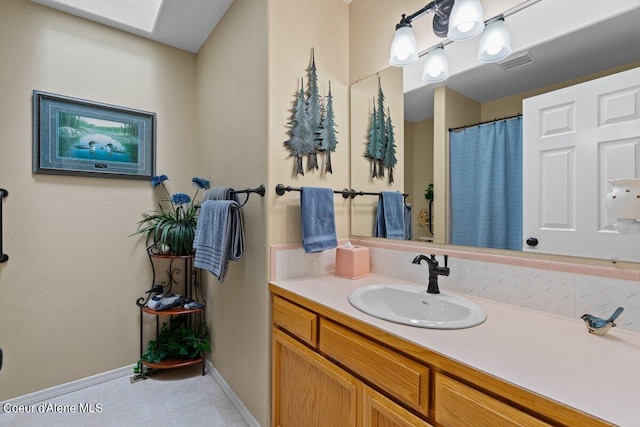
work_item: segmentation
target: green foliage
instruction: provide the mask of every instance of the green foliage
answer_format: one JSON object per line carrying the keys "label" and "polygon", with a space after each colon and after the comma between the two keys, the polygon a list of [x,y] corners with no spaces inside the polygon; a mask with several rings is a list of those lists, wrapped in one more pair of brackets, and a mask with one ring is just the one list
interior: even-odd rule
{"label": "green foliage", "polygon": [[425,189],[425,193],[424,195],[425,199],[430,200],[434,199],[433,198],[433,183],[429,183],[431,184],[428,184],[427,189]]}
{"label": "green foliage", "polygon": [[142,355],[142,360],[151,363],[158,363],[164,360],[189,360],[197,358],[204,352],[210,352],[210,342],[207,325],[203,321],[195,328],[186,328],[186,316],[175,316],[170,318],[170,323],[163,322],[162,327],[155,340],[149,341],[146,352]]}
{"label": "green foliage", "polygon": [[186,209],[178,206],[175,211],[164,210],[161,205],[158,210],[142,214],[143,219],[138,223],[140,227],[135,234],[142,233],[147,235],[147,241],[152,240],[156,245],[159,244],[167,245],[170,249],[171,253],[175,255],[188,255],[194,253],[193,244],[197,222],[197,216],[198,206],[191,206]]}
{"label": "green foliage", "polygon": [[168,197],[158,202],[158,209],[142,214],[143,219],[138,222],[138,230],[131,235],[142,234],[147,235],[147,245],[150,241],[159,248],[164,244],[172,255],[190,255],[194,253],[193,245],[197,224],[198,214],[200,206],[196,200],[199,190],[209,188],[209,182],[205,179],[194,177],[192,181],[196,189],[193,199],[183,193],[177,193],[171,196],[165,186],[164,181],[168,179],[165,175],[152,178],[152,184],[154,188],[161,186]]}

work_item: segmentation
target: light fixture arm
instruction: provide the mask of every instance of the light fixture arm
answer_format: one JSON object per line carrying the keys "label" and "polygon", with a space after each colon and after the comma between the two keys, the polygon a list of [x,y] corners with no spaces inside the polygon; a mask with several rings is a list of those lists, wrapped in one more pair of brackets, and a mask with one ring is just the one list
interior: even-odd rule
{"label": "light fixture arm", "polygon": [[446,17],[446,13],[445,13],[440,9],[438,4],[438,0],[434,0],[425,6],[423,8],[408,16],[406,14],[402,14],[402,17],[400,21],[396,26],[396,29],[403,26],[410,26],[413,21],[431,12],[433,12],[444,18]]}
{"label": "light fixture arm", "polygon": [[502,21],[506,21],[505,20],[504,14],[499,14],[485,21],[485,26],[492,22],[500,20]]}

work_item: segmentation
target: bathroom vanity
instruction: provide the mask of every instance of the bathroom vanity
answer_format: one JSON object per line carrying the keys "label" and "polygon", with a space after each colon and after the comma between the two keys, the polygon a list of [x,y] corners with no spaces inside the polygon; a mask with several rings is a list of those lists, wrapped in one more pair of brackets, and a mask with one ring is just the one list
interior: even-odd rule
{"label": "bathroom vanity", "polygon": [[272,297],[272,426],[287,427],[307,425],[358,426],[590,426],[634,425],[640,414],[633,397],[640,378],[636,364],[640,357],[640,338],[637,334],[614,330],[605,337],[590,336],[582,322],[474,298],[487,312],[487,321],[473,328],[453,330],[439,330],[411,327],[378,319],[361,312],[349,304],[348,295],[357,288],[378,283],[408,283],[395,279],[373,275],[363,279],[349,280],[330,275],[318,277],[272,281],[269,287]]}

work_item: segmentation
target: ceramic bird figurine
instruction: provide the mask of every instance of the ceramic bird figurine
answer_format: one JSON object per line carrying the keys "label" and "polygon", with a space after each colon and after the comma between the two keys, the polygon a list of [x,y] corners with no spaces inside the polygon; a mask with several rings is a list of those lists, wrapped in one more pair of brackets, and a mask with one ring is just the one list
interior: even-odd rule
{"label": "ceramic bird figurine", "polygon": [[614,312],[608,319],[604,319],[594,316],[590,314],[585,314],[581,316],[587,326],[590,333],[598,335],[603,335],[607,333],[611,327],[615,327],[616,325],[614,322],[623,311],[623,307],[618,307]]}

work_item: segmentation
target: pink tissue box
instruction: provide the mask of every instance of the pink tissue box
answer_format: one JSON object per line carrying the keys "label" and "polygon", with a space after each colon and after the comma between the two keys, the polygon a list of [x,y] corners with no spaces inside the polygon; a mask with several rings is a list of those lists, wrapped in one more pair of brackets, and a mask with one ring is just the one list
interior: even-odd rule
{"label": "pink tissue box", "polygon": [[339,247],[336,250],[335,275],[350,279],[358,279],[366,276],[370,274],[369,251],[367,247],[355,247],[351,248]]}

